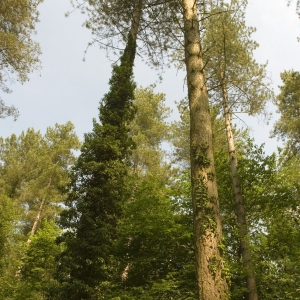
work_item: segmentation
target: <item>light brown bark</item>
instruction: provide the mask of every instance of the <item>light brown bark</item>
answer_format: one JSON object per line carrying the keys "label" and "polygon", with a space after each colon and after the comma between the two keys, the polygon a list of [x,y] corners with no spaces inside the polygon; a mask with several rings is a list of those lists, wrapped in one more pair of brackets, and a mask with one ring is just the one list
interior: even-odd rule
{"label": "light brown bark", "polygon": [[248,231],[247,224],[244,201],[242,193],[240,181],[238,177],[238,164],[233,134],[232,128],[231,115],[230,109],[228,103],[228,95],[226,87],[224,81],[224,75],[221,76],[221,81],[223,100],[223,105],[225,121],[228,146],[229,157],[231,170],[233,190],[234,192],[235,206],[239,231],[240,245],[240,249],[244,267],[246,272],[246,284],[248,292],[247,297],[248,300],[258,300],[258,296],[254,272],[252,267],[250,246],[248,238]]}
{"label": "light brown bark", "polygon": [[[30,235],[27,241],[27,243],[30,243],[31,241],[31,237],[34,236],[35,233],[37,229],[37,227],[39,223],[44,206],[45,205],[46,197],[43,197],[36,217],[30,233]],[[51,186],[52,178],[50,177],[48,184],[46,188],[46,190],[49,190],[50,186]]]}
{"label": "light brown bark", "polygon": [[216,179],[214,167],[214,160],[212,144],[212,137],[211,118],[209,108],[208,96],[203,68],[203,59],[202,57],[199,24],[195,0],[182,0],[184,19],[185,51],[185,60],[187,72],[188,95],[190,110],[190,134],[192,189],[192,195],[194,218],[195,249],[197,274],[198,298],[202,300],[219,300],[228,299],[228,288],[224,274],[222,273],[223,267],[223,260],[220,251],[220,246],[222,234],[221,221],[220,217]]}
{"label": "light brown bark", "polygon": [[[43,198],[40,205],[38,212],[33,225],[28,239],[27,242],[28,246],[31,242],[31,239],[34,235],[37,229],[38,224],[40,220],[43,209],[46,199],[46,197],[43,197]],[[20,275],[22,270],[22,263],[18,268],[15,275],[16,278],[19,278]],[[52,181],[52,177],[50,177],[48,184],[46,188],[46,190],[49,190]],[[23,261],[24,257],[23,258],[22,256],[21,261]]]}
{"label": "light brown bark", "polygon": [[136,7],[133,13],[133,18],[131,27],[130,32],[132,36],[133,40],[133,41],[135,44],[137,40],[137,36],[142,13],[143,1],[144,0],[138,0],[137,3]]}

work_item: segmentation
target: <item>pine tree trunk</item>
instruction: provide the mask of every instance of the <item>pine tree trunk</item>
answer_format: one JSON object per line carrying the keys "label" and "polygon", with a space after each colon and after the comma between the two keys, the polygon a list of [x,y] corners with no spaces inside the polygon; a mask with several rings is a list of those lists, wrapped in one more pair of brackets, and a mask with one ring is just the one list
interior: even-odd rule
{"label": "pine tree trunk", "polygon": [[195,249],[197,274],[198,296],[200,300],[219,300],[228,299],[228,288],[224,274],[222,274],[223,266],[223,260],[220,251],[222,232],[221,221],[220,217],[216,179],[214,167],[214,160],[212,144],[212,137],[211,118],[209,108],[208,96],[203,68],[203,62],[200,39],[199,24],[195,0],[182,0],[184,19],[185,49],[185,59],[187,74],[188,93],[190,110],[190,132],[191,164],[192,186],[192,194],[194,221]]}
{"label": "pine tree trunk", "polygon": [[[130,33],[133,41],[136,47],[138,29],[139,31],[139,26],[142,13],[143,0],[139,0],[137,5],[133,14],[133,19],[132,21]],[[128,263],[123,271],[121,276],[122,280],[122,281],[126,281],[126,279],[127,279],[130,267],[130,263]],[[133,169],[133,173],[135,173],[137,172],[138,164],[138,159],[135,158],[134,161]],[[132,238],[131,240],[131,236],[129,239],[129,243],[130,245]]]}
{"label": "pine tree trunk", "polygon": [[246,272],[246,284],[248,291],[247,300],[258,300],[258,297],[254,273],[252,268],[250,246],[248,239],[248,232],[247,225],[244,202],[242,194],[240,181],[238,177],[237,158],[232,130],[231,115],[228,103],[228,95],[226,87],[223,78],[221,80],[223,100],[223,106],[225,119],[226,131],[227,136],[229,157],[231,170],[233,189],[234,193],[235,205],[236,212],[239,229],[240,246],[242,259]]}
{"label": "pine tree trunk", "polygon": [[[35,233],[37,229],[38,224],[40,220],[42,211],[46,200],[46,197],[43,197],[43,198],[40,205],[39,209],[30,233],[30,237],[28,238],[27,243],[30,243],[31,241],[31,237],[34,236]],[[47,191],[50,188],[51,184],[52,178],[50,177],[48,184],[46,188]]]}
{"label": "pine tree trunk", "polygon": [[[27,241],[27,244],[29,244],[31,243],[31,239],[34,235],[37,229],[38,224],[41,217],[41,215],[46,199],[46,197],[44,197],[41,202],[38,212],[31,230],[30,235]],[[17,270],[15,276],[17,278],[19,278],[20,274],[22,270],[22,265],[20,265]],[[47,191],[50,188],[51,184],[52,178],[50,177],[48,184],[46,188]],[[23,258],[22,256],[21,261],[23,261],[24,257]]]}
{"label": "pine tree trunk", "polygon": [[131,27],[130,32],[134,43],[136,43],[138,31],[139,30],[139,26],[142,13],[143,0],[139,0],[135,9],[133,13],[133,18]]}

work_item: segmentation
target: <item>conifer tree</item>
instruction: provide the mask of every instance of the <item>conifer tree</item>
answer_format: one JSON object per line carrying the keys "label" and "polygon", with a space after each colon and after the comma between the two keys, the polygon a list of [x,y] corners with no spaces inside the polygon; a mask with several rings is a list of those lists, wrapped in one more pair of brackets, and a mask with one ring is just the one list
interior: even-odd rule
{"label": "conifer tree", "polygon": [[136,147],[133,151],[132,155],[133,167],[133,172],[141,175],[144,174],[150,173],[164,177],[168,177],[169,164],[165,162],[166,151],[161,150],[161,142],[170,142],[170,125],[165,121],[170,115],[171,109],[165,105],[165,94],[159,93],[153,93],[154,85],[146,88],[135,88],[135,105],[137,108],[137,112],[134,119],[129,125],[131,134],[136,145]]}
{"label": "conifer tree", "polygon": [[283,85],[279,86],[280,92],[277,96],[275,103],[278,107],[278,111],[281,115],[279,120],[275,124],[274,128],[272,132],[273,137],[275,136],[285,142],[288,151],[290,156],[295,155],[300,153],[300,143],[299,122],[300,92],[300,72],[292,70],[288,70],[290,71],[285,71],[280,74]]}
{"label": "conifer tree", "polygon": [[18,207],[22,216],[23,221],[20,225],[25,238],[30,231],[32,237],[38,229],[41,219],[45,218],[52,219],[56,216],[61,209],[60,205],[64,200],[64,194],[60,187],[69,183],[68,168],[75,162],[75,157],[73,151],[79,149],[80,143],[74,131],[74,125],[70,122],[63,125],[56,124],[54,127],[48,127],[44,135],[37,131],[31,128],[24,132],[18,137],[14,134],[4,140],[0,137],[0,159],[2,163],[0,170],[1,179],[0,184],[0,190],[12,199],[16,207]]}
{"label": "conifer tree", "polygon": [[104,293],[110,288],[110,283],[120,276],[115,258],[113,254],[117,235],[117,225],[122,213],[121,205],[130,195],[126,182],[130,150],[135,146],[129,133],[128,123],[133,119],[135,112],[133,104],[135,85],[132,78],[136,46],[136,37],[139,26],[142,1],[138,1],[133,14],[132,26],[128,38],[127,44],[123,54],[120,59],[120,64],[113,67],[112,76],[109,82],[110,90],[104,97],[99,108],[100,124],[93,120],[93,131],[85,135],[85,139],[77,162],[72,171],[72,181],[68,198],[66,202],[67,209],[61,214],[60,225],[66,230],[57,242],[65,244],[65,251],[60,255],[57,273],[57,278],[60,283],[58,287],[53,289],[50,298],[59,299],[105,299]]}
{"label": "conifer tree", "polygon": [[[28,286],[26,281],[21,274],[24,266],[28,248],[32,239],[39,230],[41,225],[41,220],[54,220],[61,209],[61,205],[65,197],[65,192],[60,188],[69,182],[68,169],[75,160],[73,151],[79,149],[80,143],[75,133],[73,124],[69,122],[61,126],[56,123],[55,127],[48,127],[44,135],[31,128],[17,137],[15,134],[5,139],[0,138],[0,156],[1,164],[0,173],[1,177],[0,184],[1,195],[0,200],[0,239],[3,244],[0,248],[0,265],[5,267],[0,269],[0,281],[1,299],[10,299],[15,292],[15,299],[38,299],[26,297],[24,293]],[[36,251],[35,255],[39,255],[41,250],[33,247],[32,252]],[[48,184],[51,178],[51,185]],[[31,231],[30,239],[28,235]]]}
{"label": "conifer tree", "polygon": [[207,49],[204,56],[207,61],[206,69],[208,77],[208,84],[211,89],[211,100],[219,104],[221,98],[224,114],[226,135],[227,135],[229,159],[232,177],[232,182],[240,242],[241,256],[245,270],[246,284],[248,292],[246,298],[250,300],[257,300],[258,298],[255,276],[252,263],[246,216],[245,206],[242,193],[241,182],[238,176],[238,171],[237,156],[234,139],[234,132],[232,126],[232,111],[241,111],[253,115],[262,112],[264,109],[266,101],[272,98],[272,93],[266,78],[265,65],[259,65],[253,58],[253,51],[258,46],[256,42],[251,39],[251,35],[255,29],[245,25],[245,8],[248,1],[240,0],[234,0],[229,3],[213,5],[210,8],[213,16],[205,21],[206,29],[203,35],[203,40],[204,44]]}
{"label": "conifer tree", "polygon": [[[34,70],[40,68],[39,60],[38,57],[41,52],[38,44],[31,39],[35,29],[35,24],[38,20],[38,13],[37,6],[44,0],[21,0],[15,1],[5,0],[0,2],[0,47],[1,51],[0,62],[0,90],[6,93],[11,91],[10,90],[6,82],[16,79],[23,83],[28,80],[28,74]],[[9,107],[0,99],[0,118],[11,116],[18,117],[18,112],[14,106]]]}
{"label": "conifer tree", "polygon": [[[127,38],[127,34],[131,29],[131,23],[134,16],[133,11],[139,1],[133,0],[112,0],[108,1],[96,0],[89,1],[75,0],[71,0],[73,7],[77,8],[86,13],[87,18],[84,24],[92,32],[93,38],[89,45],[95,44],[102,48],[106,49],[108,55],[115,54],[126,44]],[[143,0],[140,4],[143,12],[140,16],[140,24],[137,36],[138,53],[155,68],[161,68],[165,65],[168,65],[170,61],[169,53],[173,51],[177,33],[177,26],[174,20],[174,10],[169,8],[175,8],[177,1]],[[176,37],[174,39],[169,37]]]}
{"label": "conifer tree", "polygon": [[191,168],[192,195],[193,207],[196,263],[197,275],[198,298],[205,300],[228,299],[228,289],[224,272],[224,262],[222,256],[221,250],[222,229],[219,208],[218,195],[214,165],[214,158],[212,140],[212,132],[211,119],[206,82],[204,71],[204,65],[202,49],[202,42],[199,27],[200,27],[197,6],[197,1],[191,0],[182,0],[182,7],[185,47],[184,47],[190,114],[190,146]]}
{"label": "conifer tree", "polygon": [[[179,47],[184,48],[191,121],[190,126],[192,187],[194,216],[194,225],[198,282],[199,298],[213,300],[222,297],[226,299],[228,290],[225,278],[222,273],[223,267],[223,261],[220,249],[222,232],[219,209],[212,143],[212,133],[206,82],[203,70],[204,65],[199,27],[200,23],[198,14],[197,1],[191,0],[165,1],[145,0],[142,5],[143,13],[139,38],[143,47],[151,62],[156,66],[164,63],[163,59],[165,53]],[[107,2],[101,1],[91,1],[92,17],[87,24],[92,27],[93,33],[99,37],[99,42],[111,37],[119,36],[118,41],[122,40],[124,28],[128,28],[130,18],[130,7],[134,1],[115,0]],[[108,46],[114,46],[111,42]],[[157,61],[157,57],[162,58]]]}
{"label": "conifer tree", "polygon": [[131,156],[133,167],[130,178],[130,185],[132,189],[132,195],[123,206],[124,213],[119,227],[118,244],[118,254],[122,268],[122,281],[117,285],[108,299],[119,296],[123,299],[169,299],[173,298],[180,299],[194,299],[196,292],[192,226],[191,209],[186,212],[184,205],[189,206],[190,190],[184,191],[182,187],[184,184],[182,178],[177,176],[176,170],[172,169],[170,162],[166,161],[167,154],[161,147],[161,142],[168,142],[171,137],[170,133],[171,127],[166,120],[169,115],[170,109],[165,106],[165,95],[160,93],[154,93],[153,86],[145,88],[136,88],[135,93],[135,104],[138,109],[134,119],[130,124],[130,132],[136,145]]}

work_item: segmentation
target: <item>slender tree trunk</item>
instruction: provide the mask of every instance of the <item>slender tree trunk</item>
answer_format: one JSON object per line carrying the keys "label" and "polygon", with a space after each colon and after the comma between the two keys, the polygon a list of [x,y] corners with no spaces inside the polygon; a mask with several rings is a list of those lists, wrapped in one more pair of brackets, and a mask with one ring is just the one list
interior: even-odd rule
{"label": "slender tree trunk", "polygon": [[[40,220],[42,211],[46,200],[46,197],[44,197],[41,202],[38,212],[31,230],[30,235],[27,241],[27,244],[29,244],[31,243],[31,239],[34,235],[37,229],[38,224]],[[15,275],[16,278],[19,278],[20,274],[22,270],[22,263],[18,268]],[[49,189],[51,185],[52,177],[50,177],[48,184],[46,188],[47,191]],[[23,261],[24,257],[23,258],[22,256],[21,261]]]}
{"label": "slender tree trunk", "polygon": [[[27,243],[30,243],[31,241],[31,237],[34,236],[35,233],[37,229],[38,224],[40,220],[42,211],[46,200],[46,197],[43,197],[43,198],[40,205],[39,209],[30,233],[30,237],[28,238]],[[52,181],[52,177],[50,177],[48,184],[46,188],[46,190],[49,190]]]}
{"label": "slender tree trunk", "polygon": [[[140,20],[142,15],[143,1],[144,0],[139,0],[135,9],[133,13],[133,17],[131,27],[130,32],[132,39],[132,40],[136,47],[137,40],[137,36],[139,28]],[[130,263],[128,263],[124,269],[121,275],[121,277],[122,281],[126,281],[128,276],[128,274],[130,267]],[[134,158],[133,174],[137,172],[138,164],[138,159]],[[132,238],[130,237],[129,239],[128,246],[130,245]]]}
{"label": "slender tree trunk", "polygon": [[141,16],[142,14],[143,0],[138,0],[137,3],[136,7],[133,13],[133,18],[130,31],[132,38],[134,43],[136,43],[137,39],[137,35],[138,33]]}
{"label": "slender tree trunk", "polygon": [[197,274],[198,298],[202,300],[213,300],[228,299],[228,288],[224,274],[222,272],[224,263],[220,251],[220,246],[222,235],[222,230],[219,209],[218,197],[213,155],[211,119],[209,108],[208,96],[203,68],[203,62],[200,39],[199,24],[195,0],[182,0],[184,19],[185,49],[185,60],[187,72],[188,93],[190,110],[190,137],[192,188],[192,194],[194,221],[195,249]]}
{"label": "slender tree trunk", "polygon": [[231,115],[230,110],[228,103],[228,95],[226,87],[223,78],[221,80],[223,100],[223,105],[225,120],[226,130],[228,145],[229,156],[231,171],[235,203],[235,206],[239,231],[240,244],[241,254],[246,272],[246,284],[248,291],[247,300],[258,300],[257,288],[253,269],[252,268],[250,245],[248,239],[248,232],[247,225],[244,202],[242,194],[240,181],[238,177],[237,158],[232,129]]}

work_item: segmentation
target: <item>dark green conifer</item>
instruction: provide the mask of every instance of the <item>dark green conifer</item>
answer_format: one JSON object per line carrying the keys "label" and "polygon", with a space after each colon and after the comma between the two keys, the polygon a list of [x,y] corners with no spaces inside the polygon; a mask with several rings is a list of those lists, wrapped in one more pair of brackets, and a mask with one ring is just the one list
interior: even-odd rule
{"label": "dark green conifer", "polygon": [[118,220],[122,214],[121,204],[129,195],[126,185],[126,178],[128,167],[128,156],[134,144],[129,134],[128,123],[133,119],[135,111],[133,103],[134,97],[133,67],[136,43],[129,34],[127,45],[120,60],[120,64],[113,67],[112,76],[109,82],[110,90],[102,99],[99,110],[100,123],[93,121],[93,129],[91,133],[86,134],[81,154],[71,173],[72,179],[68,200],[66,202],[67,209],[62,212],[60,219],[60,226],[65,230],[58,242],[64,245],[65,249],[58,259],[57,279],[60,285],[53,289],[50,296],[51,299],[102,299],[104,291],[115,278],[117,262],[114,258],[114,246],[117,236],[117,228]]}

